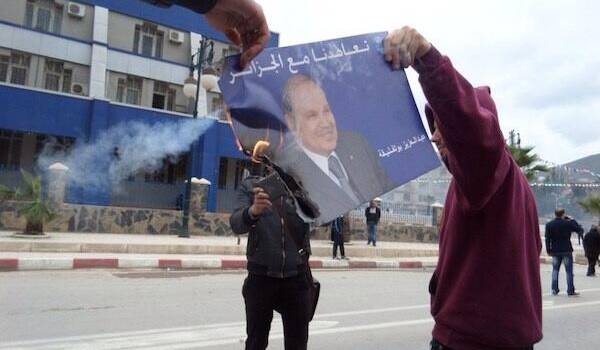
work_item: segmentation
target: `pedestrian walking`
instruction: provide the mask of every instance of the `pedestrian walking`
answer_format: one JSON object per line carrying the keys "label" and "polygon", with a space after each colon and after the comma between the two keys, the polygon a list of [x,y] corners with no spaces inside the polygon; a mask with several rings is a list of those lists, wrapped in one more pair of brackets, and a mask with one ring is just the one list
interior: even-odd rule
{"label": "pedestrian walking", "polygon": [[377,226],[380,220],[381,215],[381,211],[377,204],[376,200],[371,200],[368,207],[365,210],[365,214],[366,222],[368,233],[368,240],[367,245],[373,242],[373,246],[376,246],[376,242]]}
{"label": "pedestrian walking", "polygon": [[595,266],[598,261],[600,254],[600,230],[599,226],[593,225],[585,236],[583,240],[583,245],[586,257],[588,261],[588,268],[586,276],[592,277],[595,276]]}
{"label": "pedestrian walking", "polygon": [[343,234],[344,230],[344,224],[345,226],[343,215],[331,221],[331,234],[333,242],[333,248],[332,259],[338,259],[337,254],[338,246],[341,254],[341,259],[347,259],[345,255],[344,242],[344,238]]}
{"label": "pedestrian walking", "polygon": [[555,218],[546,224],[545,229],[546,250],[548,255],[552,256],[552,263],[553,267],[551,287],[553,296],[559,294],[558,280],[560,267],[564,262],[567,282],[567,294],[570,296],[576,296],[580,294],[575,291],[573,269],[573,250],[571,242],[571,236],[573,232],[583,232],[583,228],[574,220],[565,214],[565,210],[561,208],[555,210]]}
{"label": "pedestrian walking", "polygon": [[583,229],[580,231],[575,232],[577,233],[578,241],[578,245],[581,245],[584,238],[584,233]]}
{"label": "pedestrian walking", "polygon": [[[440,232],[440,246],[438,263],[430,282],[431,310],[435,323],[432,333],[431,349],[479,350],[484,349],[531,349],[542,337],[542,304],[539,259],[541,244],[535,200],[527,180],[507,149],[499,124],[497,111],[489,87],[473,87],[453,66],[449,58],[444,56],[413,28],[405,27],[389,33],[384,42],[384,57],[394,69],[413,67],[419,75],[419,81],[428,102],[425,109],[429,127],[441,157],[452,176],[446,199]],[[482,65],[488,62],[482,57]]]}

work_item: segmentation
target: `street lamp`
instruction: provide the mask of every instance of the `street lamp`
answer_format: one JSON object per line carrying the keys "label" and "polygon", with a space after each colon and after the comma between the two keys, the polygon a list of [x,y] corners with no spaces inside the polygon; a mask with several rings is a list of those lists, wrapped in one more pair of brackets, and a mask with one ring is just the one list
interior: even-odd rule
{"label": "street lamp", "polygon": [[[185,81],[183,89],[184,95],[190,98],[194,97],[193,119],[197,118],[198,112],[198,104],[200,89],[200,84],[207,91],[215,88],[218,77],[213,73],[217,73],[211,68],[203,69],[204,64],[211,65],[214,54],[214,42],[203,37],[197,52],[191,56],[190,75]],[[194,152],[196,141],[192,142],[186,164],[186,175],[185,192],[183,206],[182,228],[179,237],[190,238],[189,227],[189,211],[191,192],[192,172]],[[197,71],[198,79],[194,79],[194,71]]]}

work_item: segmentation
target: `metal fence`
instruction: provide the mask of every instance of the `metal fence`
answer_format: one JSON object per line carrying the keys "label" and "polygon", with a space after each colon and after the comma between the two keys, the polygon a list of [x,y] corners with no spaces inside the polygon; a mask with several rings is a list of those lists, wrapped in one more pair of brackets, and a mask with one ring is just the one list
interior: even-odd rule
{"label": "metal fence", "polygon": [[[397,213],[382,211],[380,221],[384,223],[402,223],[412,225],[432,226],[432,215],[412,214],[407,214]],[[365,218],[364,208],[358,208],[360,209],[353,210],[349,213],[350,217],[354,219],[360,219],[364,220]]]}

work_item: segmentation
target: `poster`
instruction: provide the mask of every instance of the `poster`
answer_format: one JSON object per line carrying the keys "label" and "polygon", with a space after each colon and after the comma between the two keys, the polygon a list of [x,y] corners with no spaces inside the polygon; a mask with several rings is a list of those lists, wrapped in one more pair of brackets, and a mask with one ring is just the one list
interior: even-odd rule
{"label": "poster", "polygon": [[264,49],[245,70],[238,70],[239,56],[227,57],[219,84],[229,111],[233,129],[240,146],[251,151],[258,140],[268,142],[268,154],[271,159],[302,184],[310,197],[318,206],[321,213],[315,223],[323,224],[441,165],[422,123],[404,71],[393,71],[383,57],[383,43],[386,33],[375,33],[288,47]]}

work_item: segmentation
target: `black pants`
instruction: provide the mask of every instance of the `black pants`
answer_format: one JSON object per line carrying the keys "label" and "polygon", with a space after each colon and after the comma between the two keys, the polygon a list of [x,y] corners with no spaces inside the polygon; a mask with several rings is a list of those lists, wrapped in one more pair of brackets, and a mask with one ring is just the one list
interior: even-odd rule
{"label": "black pants", "polygon": [[596,257],[587,257],[588,261],[588,266],[587,275],[590,276],[595,274],[595,264],[596,264],[598,260],[598,256],[594,256]]}
{"label": "black pants", "polygon": [[[445,346],[440,343],[435,339],[432,339],[431,343],[430,341],[431,350],[452,350],[454,349]],[[528,346],[530,347],[527,347],[515,349],[513,350],[533,350],[533,346]]]}
{"label": "black pants", "polygon": [[246,327],[247,337],[245,345],[245,350],[263,350],[267,348],[270,329],[274,310],[281,314],[283,325],[285,350],[306,350],[308,339],[308,281],[303,272],[299,276],[281,279],[258,275],[250,273],[246,279],[242,289],[246,310]]}
{"label": "black pants", "polygon": [[333,249],[333,255],[334,259],[337,255],[337,251],[339,245],[340,253],[342,258],[345,257],[344,243],[344,239],[342,234],[341,233],[339,234],[334,234]]}

